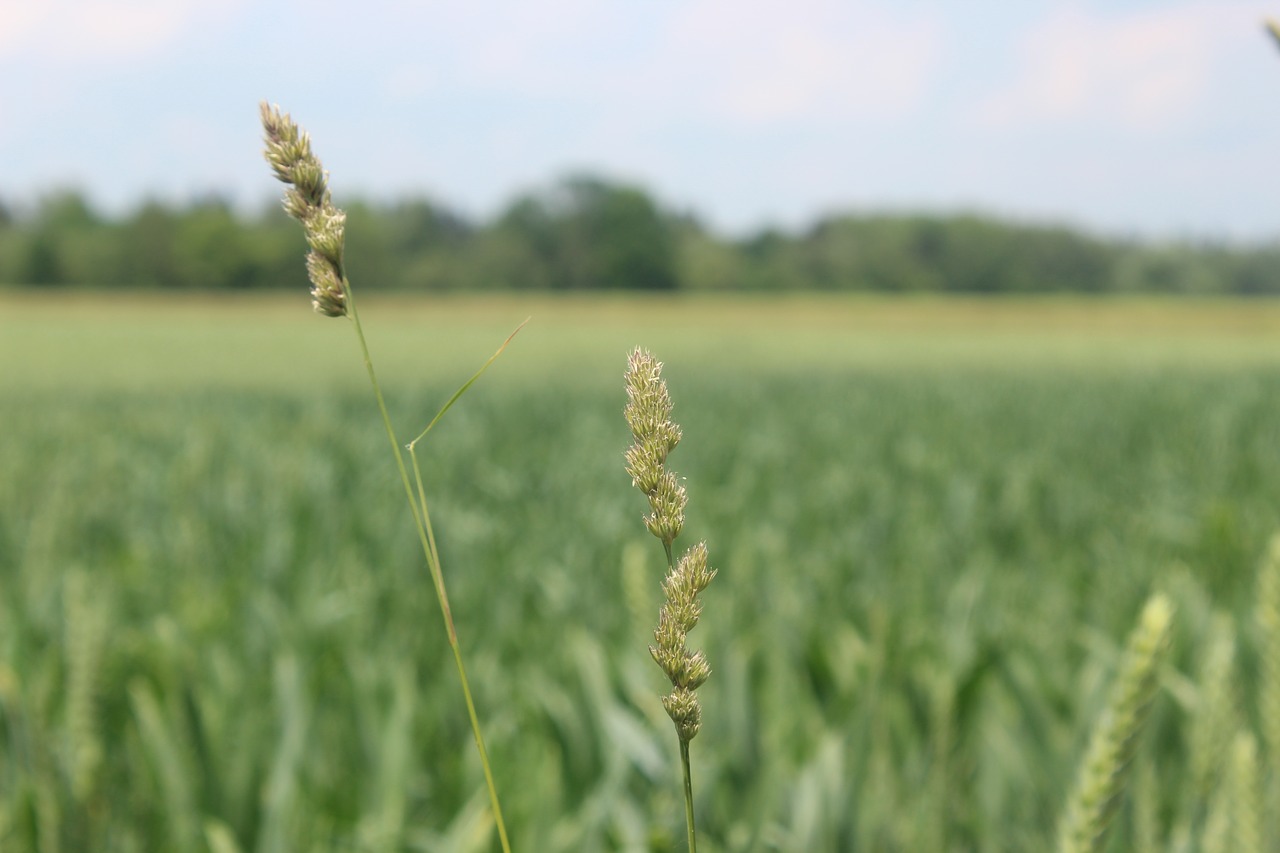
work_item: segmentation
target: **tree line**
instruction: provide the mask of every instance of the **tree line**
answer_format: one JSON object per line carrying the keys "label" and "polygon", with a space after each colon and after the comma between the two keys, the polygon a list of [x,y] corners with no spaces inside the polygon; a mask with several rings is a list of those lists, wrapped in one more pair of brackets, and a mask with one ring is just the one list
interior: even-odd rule
{"label": "tree line", "polygon": [[[488,222],[475,222],[427,199],[412,199],[380,204],[338,201],[348,211],[347,267],[362,289],[433,291],[539,290],[726,291],[868,291],[872,292],[1280,294],[1280,241],[1245,245],[1109,238],[1059,225],[1029,224],[974,214],[836,214],[792,232],[769,228],[739,239],[717,235],[695,216],[667,209],[641,188],[579,175],[518,197]],[[121,216],[103,216],[81,192],[53,192],[25,211],[0,203],[0,285],[181,290],[306,288],[301,233],[274,204],[254,215],[240,213],[225,199],[212,197],[177,206],[150,200]]]}

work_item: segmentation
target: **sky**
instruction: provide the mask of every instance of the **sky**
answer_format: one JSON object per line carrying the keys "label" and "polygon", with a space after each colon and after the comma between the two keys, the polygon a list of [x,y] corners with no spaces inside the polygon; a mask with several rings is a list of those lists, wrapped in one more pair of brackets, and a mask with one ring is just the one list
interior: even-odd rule
{"label": "sky", "polygon": [[279,194],[260,155],[259,100],[277,102],[310,132],[337,199],[427,197],[472,218],[491,217],[517,196],[569,174],[589,173],[642,186],[670,209],[694,214],[722,234],[744,235],[764,227],[801,228],[837,212],[966,211],[1070,225],[1117,236],[1250,240],[1280,239],[1280,50],[1261,28],[1265,16],[1280,18],[1280,2],[1097,0],[1086,2],[867,0],[496,0],[337,3],[321,0],[0,0],[0,202],[29,205],[55,189],[78,188],[105,212],[124,212],[148,197],[177,202],[215,193],[253,210]]}

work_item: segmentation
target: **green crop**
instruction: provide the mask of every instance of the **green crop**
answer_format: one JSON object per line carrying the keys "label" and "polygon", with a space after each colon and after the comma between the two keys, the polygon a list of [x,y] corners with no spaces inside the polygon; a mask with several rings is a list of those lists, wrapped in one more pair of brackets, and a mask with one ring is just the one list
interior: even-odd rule
{"label": "green crop", "polygon": [[[698,367],[672,354],[667,372],[680,397],[681,473],[699,488],[686,525],[705,534],[725,577],[706,592],[714,615],[697,628],[717,674],[702,687],[704,718],[695,765],[700,850],[1048,849],[1129,629],[1151,589],[1166,589],[1178,612],[1166,677],[1176,689],[1156,704],[1131,777],[1137,802],[1119,812],[1111,833],[1120,850],[1147,813],[1161,842],[1201,836],[1196,775],[1213,774],[1191,748],[1201,668],[1220,609],[1238,625],[1240,726],[1260,719],[1254,572],[1280,506],[1280,370],[1014,371],[939,364],[927,369],[757,376]],[[96,394],[9,392],[0,463],[0,839],[21,850],[488,850],[492,832],[443,633],[430,618],[436,608],[366,393],[307,388],[141,392],[104,388]],[[678,759],[658,696],[665,680],[645,651],[660,600],[656,573],[635,584],[652,546],[618,456],[629,442],[620,387],[580,386],[548,375],[542,382],[480,386],[437,427],[422,465],[440,495],[433,514],[471,673],[515,850],[681,849]],[[394,388],[392,418],[403,422],[451,389],[441,381]]]}

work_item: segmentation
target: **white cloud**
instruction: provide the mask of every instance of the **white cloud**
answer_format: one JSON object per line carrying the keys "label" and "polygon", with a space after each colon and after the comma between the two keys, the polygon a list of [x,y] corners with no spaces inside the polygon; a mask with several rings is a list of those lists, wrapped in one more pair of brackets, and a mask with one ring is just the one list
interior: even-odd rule
{"label": "white cloud", "polygon": [[240,4],[234,0],[222,0],[213,4],[196,0],[114,0],[107,2],[88,3],[78,0],[0,0],[0,59],[34,59],[78,64],[106,60],[142,58],[177,42],[199,26],[230,16]]}
{"label": "white cloud", "polygon": [[1074,4],[1058,5],[1039,25],[1028,31],[1018,49],[1018,63],[1007,86],[978,105],[978,121],[989,126],[1008,126],[1025,123],[1072,123],[1094,120],[1140,130],[1158,130],[1192,116],[1210,91],[1214,64],[1245,37],[1256,42],[1259,22],[1256,11],[1214,3],[1186,3],[1171,7],[1133,12],[1099,12]]}
{"label": "white cloud", "polygon": [[691,97],[717,117],[750,124],[825,118],[882,118],[904,115],[919,105],[940,56],[941,25],[935,18],[896,12],[890,6],[823,0],[769,0],[747,4],[732,0],[698,0],[682,6],[671,22],[664,54],[655,61],[655,73],[666,74],[677,97]]}
{"label": "white cloud", "polygon": [[470,3],[426,4],[404,12],[398,6],[381,24],[399,30],[386,36],[395,44],[404,46],[403,33],[411,32],[421,54],[414,59],[436,69],[437,82],[532,95],[572,95],[575,90],[593,91],[621,59],[611,50],[628,41],[631,22],[654,14],[639,4],[593,0],[541,0],[536,4],[517,0],[476,0]]}
{"label": "white cloud", "polygon": [[841,0],[684,0],[677,2],[602,2],[598,0],[548,0],[538,3],[480,0],[476,4],[432,8],[420,21],[429,33],[448,33],[448,39],[432,35],[425,55],[442,72],[432,76],[434,85],[476,87],[487,92],[582,105],[592,114],[615,113],[659,122],[697,117],[749,126],[808,120],[898,117],[918,107],[940,63],[943,29],[941,12],[902,12],[888,3]]}

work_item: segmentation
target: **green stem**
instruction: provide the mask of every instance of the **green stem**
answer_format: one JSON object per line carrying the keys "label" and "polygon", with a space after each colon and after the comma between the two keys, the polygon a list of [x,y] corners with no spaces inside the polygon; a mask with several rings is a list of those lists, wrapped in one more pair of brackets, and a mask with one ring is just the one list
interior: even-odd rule
{"label": "green stem", "polygon": [[[690,742],[681,736],[679,740],[682,765],[685,806],[689,853],[696,853],[696,845],[695,826],[689,750]],[[663,543],[668,563],[669,572],[674,571],[675,563],[672,542],[664,539]]]}
{"label": "green stem", "polygon": [[683,769],[683,777],[689,853],[696,853],[696,840],[689,749],[690,742],[681,738],[680,743],[681,757]]}
{"label": "green stem", "polygon": [[[344,277],[343,283],[348,303],[348,314],[354,326],[367,372],[396,462],[437,594],[446,627],[449,643],[455,659],[474,736],[480,756],[502,849],[506,853],[510,853],[510,847],[492,775],[451,614],[420,475],[417,469],[416,457],[412,453],[419,492],[416,497],[376,374],[359,317],[351,287]],[[457,400],[457,394],[446,406]]]}
{"label": "green stem", "polygon": [[423,520],[429,542],[428,561],[443,617],[447,626],[449,641],[458,671],[474,737],[480,758],[503,851],[510,853],[510,849],[495,783],[469,685],[458,640],[452,619],[432,526],[430,520],[422,477],[413,444],[409,447]]}
{"label": "green stem", "polygon": [[428,543],[420,522],[417,521],[419,513],[401,451],[376,374],[359,317],[352,289],[344,277],[343,286],[347,296],[348,308],[348,315],[352,321],[360,346],[364,364],[375,395],[376,400],[410,506],[411,506],[422,544],[425,550]]}

